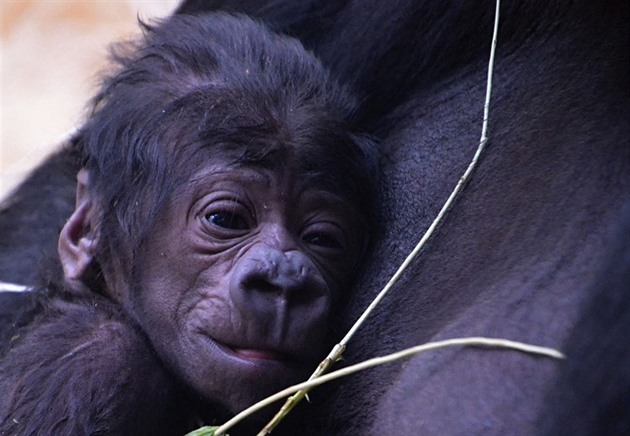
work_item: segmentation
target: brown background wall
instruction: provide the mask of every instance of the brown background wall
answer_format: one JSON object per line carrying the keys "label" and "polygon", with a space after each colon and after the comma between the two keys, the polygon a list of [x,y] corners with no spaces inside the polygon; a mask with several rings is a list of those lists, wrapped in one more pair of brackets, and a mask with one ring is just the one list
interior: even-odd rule
{"label": "brown background wall", "polygon": [[136,16],[145,19],[167,15],[175,8],[176,0],[0,0],[0,197],[4,197],[26,173],[44,157],[75,126],[80,123],[84,107],[94,90],[98,72],[103,68],[109,42],[134,35],[138,30]]}

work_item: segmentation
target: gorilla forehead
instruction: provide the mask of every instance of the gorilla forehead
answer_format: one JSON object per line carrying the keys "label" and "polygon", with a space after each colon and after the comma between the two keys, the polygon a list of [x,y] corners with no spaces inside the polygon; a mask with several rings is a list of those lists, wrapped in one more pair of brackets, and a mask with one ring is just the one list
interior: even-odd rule
{"label": "gorilla forehead", "polygon": [[[365,152],[362,148],[361,138],[352,136],[346,123],[325,116],[315,107],[304,107],[289,108],[280,105],[271,107],[251,96],[245,96],[246,100],[235,99],[214,104],[212,115],[205,112],[201,118],[191,113],[186,122],[180,124],[179,134],[169,131],[164,132],[169,136],[162,144],[174,158],[170,163],[180,170],[176,172],[184,177],[192,172],[191,165],[202,169],[206,162],[221,161],[238,166],[260,167],[280,173],[290,169],[301,174],[302,179],[310,184],[342,195],[348,199],[356,199],[359,193],[354,191],[370,186],[367,179],[369,175],[360,163],[365,161]],[[198,99],[196,105],[186,105],[187,109],[200,114],[202,105]],[[247,110],[239,112],[234,106],[247,105]]]}
{"label": "gorilla forehead", "polygon": [[262,26],[247,18],[217,15],[197,19],[183,17],[163,23],[154,29],[148,26],[142,41],[113,53],[119,68],[110,76],[105,78],[102,90],[93,103],[94,114],[83,131],[82,142],[87,168],[90,172],[92,187],[104,209],[119,211],[118,223],[134,222],[128,211],[138,204],[156,205],[203,160],[203,154],[243,163],[259,165],[283,165],[290,156],[301,162],[305,174],[357,203],[358,207],[368,210],[372,193],[365,190],[373,185],[377,165],[376,150],[372,142],[356,134],[346,124],[353,118],[354,100],[343,86],[331,79],[322,65],[295,40],[274,35]]}

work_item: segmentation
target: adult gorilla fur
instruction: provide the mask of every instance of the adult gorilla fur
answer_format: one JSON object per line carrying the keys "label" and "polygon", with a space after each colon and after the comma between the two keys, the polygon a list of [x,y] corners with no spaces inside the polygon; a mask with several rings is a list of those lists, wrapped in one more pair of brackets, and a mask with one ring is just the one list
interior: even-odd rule
{"label": "adult gorilla fur", "polygon": [[[617,230],[629,217],[621,212],[630,197],[630,84],[629,1],[503,1],[493,96],[489,148],[476,174],[435,238],[349,348],[346,363],[435,339],[475,335],[498,336],[557,348],[568,353],[569,361],[559,363],[506,352],[468,349],[444,351],[368,372],[339,383],[322,421],[333,434],[486,434],[556,434],[575,430],[575,434],[625,434],[630,426],[630,413],[621,405],[630,403],[630,378],[625,337],[615,332],[628,331],[628,317],[613,310],[628,306],[628,233]],[[180,5],[179,14],[218,9],[248,13],[305,42],[341,80],[354,86],[364,99],[360,115],[364,126],[383,139],[383,232],[347,313],[348,324],[353,321],[428,226],[465,167],[477,145],[494,8],[493,1],[324,1],[235,1],[189,0]],[[53,230],[43,231],[36,241],[19,239],[4,247],[1,268],[7,280],[30,284],[30,255],[55,237]],[[33,188],[20,188],[1,218],[2,232],[24,229],[27,213],[48,218],[47,209],[34,199]],[[548,392],[559,389],[566,403],[544,402]],[[44,164],[48,174],[60,174],[69,165]],[[27,265],[19,274],[11,274],[10,258]],[[615,334],[608,351],[598,340]],[[56,202],[63,198],[66,184],[60,184]]]}

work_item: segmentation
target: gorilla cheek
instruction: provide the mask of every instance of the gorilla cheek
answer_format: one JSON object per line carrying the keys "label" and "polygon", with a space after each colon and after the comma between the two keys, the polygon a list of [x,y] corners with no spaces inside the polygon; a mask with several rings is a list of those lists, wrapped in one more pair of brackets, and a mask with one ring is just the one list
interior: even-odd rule
{"label": "gorilla cheek", "polygon": [[299,382],[311,372],[325,353],[331,298],[331,290],[315,265],[305,253],[295,250],[285,252],[259,242],[253,246],[226,272],[227,261],[201,267],[194,262],[172,263],[160,258],[148,265],[142,278],[136,308],[138,318],[160,356],[174,374],[208,401],[221,404],[235,412],[292,383]]}

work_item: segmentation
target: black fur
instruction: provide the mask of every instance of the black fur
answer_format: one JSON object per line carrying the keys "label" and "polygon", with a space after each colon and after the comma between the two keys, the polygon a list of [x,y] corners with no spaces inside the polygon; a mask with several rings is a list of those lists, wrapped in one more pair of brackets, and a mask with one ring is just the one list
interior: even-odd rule
{"label": "black fur", "polygon": [[[613,282],[628,276],[630,261],[610,259],[612,231],[624,217],[619,211],[630,196],[630,157],[628,1],[601,2],[561,1],[503,2],[491,122],[491,141],[486,157],[444,226],[403,281],[349,347],[346,363],[435,338],[484,334],[555,346],[571,355],[597,360],[587,365],[569,363],[569,373],[556,382],[566,367],[550,361],[495,351],[463,350],[438,353],[366,373],[340,383],[325,417],[329,422],[329,434],[379,434],[391,431],[402,434],[561,434],[577,428],[584,434],[601,434],[604,429],[621,435],[629,414],[614,405],[628,393],[624,335],[612,339],[613,360],[602,356],[601,339],[626,322],[610,315],[629,304],[628,292],[613,293],[616,304],[602,303],[609,283],[597,279],[598,271],[610,269]],[[383,232],[347,315],[348,323],[362,310],[431,221],[470,158],[478,140],[494,2],[391,1],[239,1],[185,0],[179,14],[219,9],[247,12],[266,21],[275,29],[300,38],[343,82],[354,84],[365,98],[359,117],[365,128],[384,137]],[[544,399],[557,385],[567,406],[556,413]],[[597,387],[611,373],[619,383]],[[622,248],[629,245],[627,233],[615,237]],[[584,390],[575,390],[576,379],[587,378]],[[33,201],[31,213],[46,215]],[[21,226],[13,215],[10,225]]]}
{"label": "black fur", "polygon": [[[203,424],[226,418],[221,398],[202,399],[163,355],[157,356],[146,328],[152,324],[137,314],[146,308],[136,303],[141,299],[139,258],[150,264],[159,254],[143,251],[142,244],[156,227],[165,210],[209,163],[274,169],[282,162],[296,165],[301,181],[347,200],[353,210],[365,211],[349,224],[363,242],[366,230],[374,224],[374,189],[377,184],[377,150],[374,142],[351,125],[357,104],[351,94],[330,77],[326,69],[294,39],[276,35],[251,19],[223,14],[200,17],[176,16],[155,25],[143,25],[144,35],[140,41],[114,47],[112,67],[92,105],[91,115],[66,150],[50,159],[7,200],[7,215],[24,213],[24,206],[39,197],[32,190],[43,178],[62,169],[67,180],[80,166],[89,172],[88,191],[90,214],[81,231],[98,233],[98,242],[89,271],[81,277],[81,286],[70,284],[61,277],[47,241],[57,231],[50,227],[35,235],[38,243],[17,238],[7,250],[21,256],[39,249],[51,258],[39,279],[46,285],[12,299],[2,326],[0,365],[0,434],[181,434]],[[51,184],[61,190],[47,199],[65,206],[51,211],[53,223],[67,216],[66,179]],[[299,307],[308,307],[310,289],[321,285],[304,282]],[[32,274],[9,276],[15,283],[31,282]],[[335,277],[341,287],[354,273],[343,271],[344,277]],[[326,297],[340,301],[336,290],[325,288]],[[296,259],[292,265],[301,266],[300,278],[310,273]],[[267,280],[259,266],[255,283]],[[361,255],[362,246],[347,252]],[[346,234],[348,248],[352,246],[351,233]],[[12,224],[22,231],[27,222]],[[239,338],[226,337],[237,347]],[[238,383],[234,380],[226,380],[226,387]],[[253,292],[251,279],[245,293]],[[215,313],[198,315],[204,320]],[[307,314],[300,308],[302,323]]]}
{"label": "black fur", "polygon": [[0,391],[4,395],[0,405],[0,433],[4,435],[85,434],[103,435],[110,434],[173,434],[175,428],[182,428],[187,412],[184,402],[177,393],[171,377],[161,366],[141,331],[124,314],[119,306],[99,296],[79,298],[75,295],[70,298],[44,298],[42,313],[29,327],[28,331],[20,330],[12,340],[13,344],[4,355],[0,375]]}
{"label": "black fur", "polygon": [[[435,338],[481,334],[518,339],[578,352],[559,384],[558,398],[567,398],[567,408],[557,412],[543,405],[546,392],[556,388],[554,380],[567,367],[509,355],[465,350],[422,357],[341,382],[328,415],[333,434],[377,434],[390,431],[406,434],[533,434],[544,431],[535,417],[547,416],[550,434],[562,434],[570,428],[585,434],[622,434],[630,413],[616,407],[629,390],[623,336],[613,335],[628,323],[607,311],[627,307],[630,296],[618,287],[610,296],[617,303],[601,306],[608,284],[595,277],[603,267],[618,286],[630,270],[628,260],[611,260],[612,231],[624,217],[619,211],[630,196],[630,157],[628,1],[602,3],[557,1],[503,2],[491,116],[490,146],[480,169],[445,224],[405,280],[382,305],[348,351],[347,362],[369,357]],[[349,312],[352,321],[379,287],[426,228],[471,157],[478,138],[494,6],[494,2],[398,1],[394,3],[366,2],[190,1],[182,3],[180,14],[222,7],[249,13],[302,40],[346,83],[353,83],[366,97],[359,117],[366,127],[384,138],[385,232]],[[611,373],[619,383],[599,385]],[[628,234],[612,237],[628,247]],[[605,358],[603,344],[610,344],[611,359]],[[583,390],[569,387],[583,382]]]}
{"label": "black fur", "polygon": [[[82,157],[73,151],[74,145],[71,139],[63,150],[55,153],[31,173],[28,178],[11,193],[0,205],[0,250],[2,254],[0,262],[0,281],[30,286],[42,285],[40,271],[55,268],[48,260],[51,254],[56,252],[59,231],[74,208],[76,174],[80,167]],[[59,276],[59,270],[54,270],[55,274]],[[32,208],[36,205],[38,213]]]}
{"label": "black fur", "polygon": [[549,391],[541,421],[541,434],[552,436],[561,434],[582,435],[624,435],[630,433],[630,413],[627,408],[630,402],[630,348],[624,340],[630,329],[630,242],[630,204],[622,216],[621,228],[613,234],[613,247],[605,266],[592,285],[592,294],[569,339],[565,351],[568,357],[562,366],[558,379]]}

